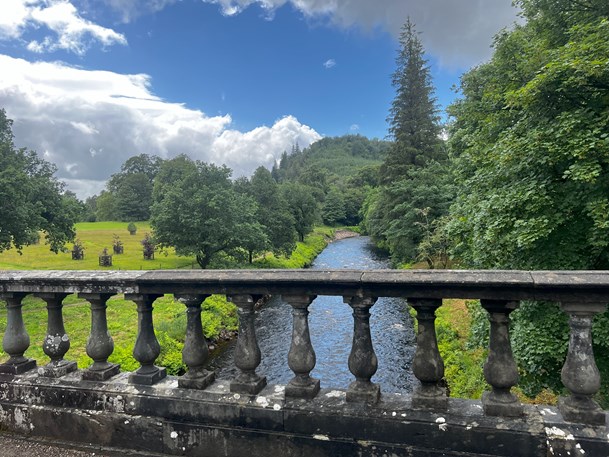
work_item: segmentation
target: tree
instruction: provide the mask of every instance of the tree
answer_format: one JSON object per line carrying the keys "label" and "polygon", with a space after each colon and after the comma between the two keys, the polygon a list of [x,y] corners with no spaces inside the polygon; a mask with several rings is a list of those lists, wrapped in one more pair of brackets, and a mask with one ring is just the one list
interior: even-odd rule
{"label": "tree", "polygon": [[141,221],[150,219],[150,207],[152,203],[152,192],[153,186],[152,182],[145,173],[134,173],[124,174],[118,182],[114,196],[116,204],[116,213],[120,221]]}
{"label": "tree", "polygon": [[267,238],[269,243],[268,247],[276,254],[289,255],[294,250],[296,235],[294,218],[283,195],[279,191],[279,186],[273,178],[271,173],[264,167],[258,167],[254,173],[247,188],[248,192],[257,203],[257,220],[264,229]]}
{"label": "tree", "polygon": [[[450,229],[456,244],[454,251],[465,266],[476,268],[541,269],[609,269],[609,109],[609,3],[603,0],[519,0],[526,23],[496,36],[494,55],[490,61],[466,73],[461,80],[462,98],[451,106],[450,150],[455,166],[458,194],[451,211]],[[568,334],[566,317],[555,304],[524,303],[512,316],[512,336],[514,352],[521,368],[521,385],[527,393],[534,394],[544,387],[561,388],[559,373],[566,354]],[[609,315],[605,313],[595,321],[594,349],[606,390],[609,352]]]}
{"label": "tree", "polygon": [[116,200],[114,195],[110,192],[104,189],[96,199],[96,210],[95,212],[97,221],[108,221],[117,220],[116,213]]}
{"label": "tree", "polygon": [[440,128],[430,71],[424,56],[424,51],[413,24],[408,20],[404,26],[400,38],[401,49],[396,60],[397,67],[391,80],[396,92],[388,119],[390,133],[394,141],[380,170],[381,189],[367,205],[366,214],[375,222],[367,221],[366,225],[377,244],[389,251],[394,262],[412,261],[416,257],[418,245],[424,237],[424,231],[418,223],[421,210],[428,208],[430,222],[448,212],[448,204],[452,198],[446,151],[440,136]]}
{"label": "tree", "polygon": [[396,61],[396,69],[392,76],[392,84],[396,92],[387,120],[389,124],[389,132],[394,141],[393,147],[389,151],[381,170],[382,182],[389,184],[401,180],[410,167],[424,165],[430,160],[444,157],[439,137],[441,132],[430,69],[424,56],[424,50],[413,23],[408,19],[402,29],[400,40],[401,49]]}
{"label": "tree", "polygon": [[150,216],[150,208],[152,200],[153,183],[163,161],[158,156],[150,156],[146,154],[142,154],[128,158],[121,167],[121,171],[111,176],[107,186],[108,191],[113,195],[115,203],[114,212],[114,218],[123,221],[148,220]]}
{"label": "tree", "polygon": [[39,158],[35,152],[24,149],[16,149],[13,142],[12,120],[6,117],[5,109],[0,109],[0,215],[0,252],[14,247],[19,251],[32,240],[38,231],[43,231],[46,235],[46,241],[52,251],[57,252],[64,248],[65,243],[73,240],[75,235],[74,224],[78,216],[79,208],[74,199],[69,195],[65,196],[64,185],[53,176],[56,170],[55,166]]}
{"label": "tree", "polygon": [[230,180],[231,170],[224,166],[220,167],[200,162],[181,161],[181,179],[174,181],[172,186],[165,186],[162,192],[156,193],[152,208],[151,224],[156,241],[162,246],[175,248],[179,255],[195,255],[201,268],[207,268],[212,260],[220,253],[230,254],[236,250],[245,249],[244,240],[249,241],[256,239],[264,240],[265,236],[262,228],[255,218],[256,206],[251,197],[236,193]]}
{"label": "tree", "polygon": [[311,188],[301,184],[288,182],[280,186],[280,190],[287,203],[295,222],[294,228],[298,234],[300,241],[304,241],[304,237],[312,230],[314,224],[317,219],[317,204],[314,197]]}
{"label": "tree", "polygon": [[[468,265],[481,268],[568,269],[609,269],[609,110],[609,22],[606,15],[592,19],[587,13],[585,22],[566,27],[563,14],[554,8],[554,2],[522,1],[523,9],[535,13],[528,23],[498,37],[492,61],[463,75],[461,87],[464,98],[452,106],[450,111],[455,120],[451,130],[451,148],[455,163],[460,191],[453,213],[455,229],[459,235],[458,254]],[[547,25],[552,18],[553,37],[564,36],[550,45],[538,22]]]}
{"label": "tree", "polygon": [[332,226],[344,222],[346,214],[345,209],[345,204],[342,193],[338,188],[333,187],[328,194],[321,209],[322,218],[325,223]]}

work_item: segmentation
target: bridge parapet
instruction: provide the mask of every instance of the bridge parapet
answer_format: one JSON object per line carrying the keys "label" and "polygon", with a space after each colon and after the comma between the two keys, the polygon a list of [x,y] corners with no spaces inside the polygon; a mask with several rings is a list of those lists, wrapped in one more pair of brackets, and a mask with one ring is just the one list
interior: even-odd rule
{"label": "bridge parapet", "polygon": [[[4,429],[63,440],[178,455],[480,455],[609,455],[609,440],[605,413],[593,399],[600,387],[600,377],[592,349],[591,320],[609,304],[609,272],[327,270],[163,271],[0,271],[0,296],[7,304],[7,323],[2,346],[10,358],[0,366],[0,421]],[[552,300],[569,316],[570,334],[569,351],[560,377],[569,395],[560,399],[558,407],[522,405],[510,390],[519,381],[509,339],[509,315],[523,300]],[[483,373],[490,388],[480,402],[448,398],[443,384],[444,368],[436,341],[435,312],[446,298],[480,299],[490,319],[489,350]],[[404,297],[417,313],[417,346],[411,370],[420,383],[411,396],[382,392],[372,380],[378,366],[370,334],[370,310],[379,297]],[[349,386],[323,386],[311,375],[317,359],[309,336],[308,307],[317,295],[339,295],[353,310],[354,334],[348,366],[355,379]],[[267,385],[265,374],[256,372],[262,358],[257,344],[253,310],[256,297],[264,294],[281,295],[292,308],[293,328],[287,363],[295,375],[286,386]],[[201,327],[201,303],[209,294],[226,294],[239,308],[239,331],[234,361],[240,373],[234,380],[217,380],[205,367],[209,352]],[[189,370],[180,377],[167,376],[165,369],[154,365],[161,349],[153,330],[153,301],[165,294],[173,294],[186,306],[187,320],[183,359]],[[141,366],[134,373],[121,373],[118,366],[107,361],[115,348],[107,326],[106,301],[118,292],[137,304],[138,332],[133,355]],[[86,370],[77,370],[75,363],[66,359],[71,344],[63,326],[62,299],[75,292],[91,304],[91,331],[85,351],[95,362]],[[45,299],[48,311],[47,336],[42,347],[50,362],[36,370],[36,363],[23,355],[31,343],[22,318],[22,299],[29,293]]]}

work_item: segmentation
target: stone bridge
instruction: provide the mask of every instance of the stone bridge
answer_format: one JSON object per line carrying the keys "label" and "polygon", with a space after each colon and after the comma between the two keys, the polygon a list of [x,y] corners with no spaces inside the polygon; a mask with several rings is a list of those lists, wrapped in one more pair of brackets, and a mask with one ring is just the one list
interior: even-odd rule
{"label": "stone bridge", "polygon": [[[0,424],[3,431],[71,443],[76,446],[137,451],[144,455],[230,456],[547,456],[609,456],[609,439],[605,413],[593,399],[601,385],[592,349],[591,325],[594,315],[604,311],[609,299],[609,272],[521,271],[382,271],[322,270],[174,271],[0,271],[0,296],[7,304],[7,323],[2,346],[10,358],[0,366]],[[570,320],[570,345],[561,375],[566,390],[557,407],[542,405],[522,405],[510,391],[519,380],[509,341],[509,315],[524,299],[557,301]],[[444,367],[436,342],[434,314],[445,298],[479,299],[490,318],[490,343],[483,374],[490,387],[480,402],[447,397],[443,383]],[[381,391],[371,379],[378,368],[370,334],[370,310],[378,297],[404,297],[417,313],[417,346],[411,370],[419,382],[412,395]],[[354,334],[348,366],[355,380],[348,386],[323,386],[310,375],[317,359],[309,336],[308,307],[317,295],[340,295],[353,310]],[[256,372],[261,359],[254,322],[254,303],[259,295],[280,294],[293,309],[293,331],[287,363],[295,375],[287,385],[268,385],[264,373]],[[235,379],[221,380],[204,368],[209,351],[201,328],[201,303],[209,294],[226,294],[238,308],[240,325],[234,362],[240,373]],[[160,351],[153,324],[153,301],[164,294],[174,294],[186,306],[187,322],[183,359],[189,370],[181,377],[167,376],[164,368],[154,365]],[[141,366],[136,372],[120,372],[120,367],[108,362],[114,346],[107,327],[106,301],[114,294],[123,294],[138,307],[138,332],[133,355]],[[91,330],[86,350],[95,363],[81,371],[69,359],[69,338],[64,329],[61,300],[73,292],[91,303]],[[49,331],[42,347],[51,360],[41,367],[23,355],[31,343],[22,318],[22,299],[31,293],[47,301]]]}

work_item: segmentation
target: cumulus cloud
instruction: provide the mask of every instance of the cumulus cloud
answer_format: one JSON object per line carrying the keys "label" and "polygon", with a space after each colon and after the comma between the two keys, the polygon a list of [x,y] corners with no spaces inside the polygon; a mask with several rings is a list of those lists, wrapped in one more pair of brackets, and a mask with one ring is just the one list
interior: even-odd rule
{"label": "cumulus cloud", "polygon": [[288,3],[301,12],[305,17],[326,20],[343,28],[358,27],[369,30],[379,27],[384,28],[397,38],[406,19],[410,17],[422,34],[422,40],[427,51],[439,59],[440,63],[447,66],[464,68],[490,58],[492,38],[499,30],[512,24],[517,18],[517,11],[510,0],[379,0],[375,1],[367,0],[203,0],[204,2],[218,4],[225,15],[236,15],[252,4],[257,4],[271,14],[276,9]]}
{"label": "cumulus cloud", "polygon": [[44,32],[43,26],[50,33],[39,40],[32,40],[26,43],[27,50],[35,53],[50,52],[60,49],[66,50],[82,56],[85,53],[92,42],[98,42],[103,46],[118,44],[123,45],[127,44],[126,38],[112,29],[101,26],[81,17],[75,6],[67,0],[3,0],[2,11],[0,18],[0,39],[16,39],[23,38],[27,31],[37,29]]}
{"label": "cumulus cloud", "polygon": [[323,64],[323,65],[326,69],[330,69],[336,66],[336,61],[333,59],[327,59]]}
{"label": "cumulus cloud", "polygon": [[271,126],[261,126],[245,133],[231,128],[230,115],[208,117],[200,111],[190,109],[181,104],[167,102],[154,95],[147,74],[127,75],[104,71],[89,71],[59,63],[38,62],[34,63],[0,54],[0,104],[14,121],[15,143],[35,150],[45,158],[58,166],[58,177],[66,181],[71,190],[83,197],[99,192],[109,175],[119,170],[121,164],[130,156],[142,153],[153,154],[167,159],[184,152],[195,159],[227,165],[233,169],[235,176],[248,175],[259,165],[271,166],[284,150],[289,150],[295,142],[304,147],[321,138],[317,132],[290,115],[278,120]]}

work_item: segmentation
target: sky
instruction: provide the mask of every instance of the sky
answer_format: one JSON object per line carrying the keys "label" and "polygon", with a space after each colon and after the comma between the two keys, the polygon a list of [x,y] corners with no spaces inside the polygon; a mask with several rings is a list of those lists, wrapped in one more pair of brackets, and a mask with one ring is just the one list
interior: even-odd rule
{"label": "sky", "polygon": [[427,55],[441,110],[455,99],[460,74],[491,57],[493,36],[519,19],[511,0],[0,0],[0,106],[14,122],[15,146],[29,148],[57,166],[57,177],[82,199],[102,191],[106,181],[131,156],[144,153],[169,158],[185,153],[194,159],[229,165],[234,177],[250,175],[260,164],[269,167],[296,143],[302,148],[323,137],[356,134],[383,139],[387,137],[387,117],[396,90],[391,86],[401,27],[408,17],[415,23]]}

